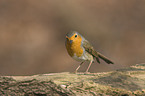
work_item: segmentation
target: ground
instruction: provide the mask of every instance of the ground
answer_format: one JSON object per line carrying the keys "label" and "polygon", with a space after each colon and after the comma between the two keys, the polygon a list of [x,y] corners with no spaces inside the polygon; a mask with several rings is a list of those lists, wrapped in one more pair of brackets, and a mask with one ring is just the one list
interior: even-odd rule
{"label": "ground", "polygon": [[30,76],[1,76],[0,79],[0,96],[2,95],[7,96],[7,95],[16,96],[107,96],[145,96],[145,64],[137,64],[137,65],[129,67],[129,68],[120,69],[115,71],[106,72],[94,73],[87,73],[89,74],[81,73],[72,73],[66,72],[58,73],[42,74]]}

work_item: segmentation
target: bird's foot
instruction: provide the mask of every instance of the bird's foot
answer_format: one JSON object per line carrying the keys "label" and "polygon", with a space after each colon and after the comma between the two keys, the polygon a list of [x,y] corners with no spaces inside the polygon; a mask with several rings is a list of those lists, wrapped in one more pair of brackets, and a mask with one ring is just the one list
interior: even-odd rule
{"label": "bird's foot", "polygon": [[85,74],[89,74],[91,73],[87,71],[85,72],[83,73]]}
{"label": "bird's foot", "polygon": [[75,71],[71,73],[77,74],[79,72]]}

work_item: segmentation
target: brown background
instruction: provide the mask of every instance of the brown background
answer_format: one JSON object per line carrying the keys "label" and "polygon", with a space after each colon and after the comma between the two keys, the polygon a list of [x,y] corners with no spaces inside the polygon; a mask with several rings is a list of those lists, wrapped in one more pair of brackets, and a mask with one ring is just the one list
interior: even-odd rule
{"label": "brown background", "polygon": [[[73,72],[79,63],[71,58],[67,53],[65,47],[65,34],[71,30],[75,30],[78,31],[91,42],[94,46],[96,50],[102,53],[114,61],[116,63],[113,65],[108,65],[102,61],[102,64],[98,64],[95,62],[91,67],[90,71],[93,72],[107,71],[116,69],[128,66],[139,63],[143,63],[145,60],[145,0],[0,0],[0,75],[26,75],[39,74],[53,72],[62,72],[66,71]],[[85,71],[89,63],[87,63],[78,71]]]}

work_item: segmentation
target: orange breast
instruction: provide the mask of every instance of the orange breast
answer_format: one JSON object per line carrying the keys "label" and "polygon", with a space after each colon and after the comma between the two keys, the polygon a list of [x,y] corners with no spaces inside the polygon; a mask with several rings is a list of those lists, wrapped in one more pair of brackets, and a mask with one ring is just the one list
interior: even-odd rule
{"label": "orange breast", "polygon": [[76,55],[77,56],[79,57],[82,56],[83,52],[83,47],[82,49],[81,44],[82,38],[78,38],[75,40],[70,44],[69,40],[66,41],[66,48],[70,56],[73,57],[74,55],[75,53]]}

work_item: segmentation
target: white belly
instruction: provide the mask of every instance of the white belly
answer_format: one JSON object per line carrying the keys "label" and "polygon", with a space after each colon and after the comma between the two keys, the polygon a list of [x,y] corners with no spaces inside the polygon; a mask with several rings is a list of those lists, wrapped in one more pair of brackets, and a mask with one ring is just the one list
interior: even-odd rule
{"label": "white belly", "polygon": [[83,55],[79,57],[75,54],[74,53],[73,59],[74,59],[81,62],[84,61],[93,61],[93,56],[86,52],[84,53],[83,54]]}

